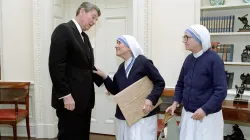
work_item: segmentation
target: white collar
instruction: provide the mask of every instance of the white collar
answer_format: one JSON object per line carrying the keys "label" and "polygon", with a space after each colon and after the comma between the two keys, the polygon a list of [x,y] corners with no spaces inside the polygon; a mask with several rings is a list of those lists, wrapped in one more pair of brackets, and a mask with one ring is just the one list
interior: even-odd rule
{"label": "white collar", "polygon": [[72,20],[75,24],[80,34],[83,32],[80,26],[74,18]]}
{"label": "white collar", "polygon": [[201,50],[197,53],[193,53],[193,56],[196,58],[200,57],[203,53],[203,50]]}
{"label": "white collar", "polygon": [[125,69],[126,69],[128,65],[129,65],[132,60],[132,57],[129,58],[129,59],[125,61]]}

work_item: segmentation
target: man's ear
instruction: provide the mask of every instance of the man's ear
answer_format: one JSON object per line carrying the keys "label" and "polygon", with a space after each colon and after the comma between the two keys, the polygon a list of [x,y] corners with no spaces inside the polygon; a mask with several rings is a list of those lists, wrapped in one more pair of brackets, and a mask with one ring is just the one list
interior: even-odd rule
{"label": "man's ear", "polygon": [[80,13],[85,13],[85,9],[83,8],[81,8]]}

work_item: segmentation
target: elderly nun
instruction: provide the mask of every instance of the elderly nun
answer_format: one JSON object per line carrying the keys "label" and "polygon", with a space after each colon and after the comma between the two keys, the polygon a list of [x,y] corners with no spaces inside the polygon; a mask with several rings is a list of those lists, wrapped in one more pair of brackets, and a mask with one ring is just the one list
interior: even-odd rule
{"label": "elderly nun", "polygon": [[164,89],[165,85],[164,80],[157,69],[154,65],[152,61],[148,59],[143,55],[143,51],[142,49],[134,37],[129,35],[121,35],[117,40],[116,51],[116,55],[124,60],[120,65],[112,80],[109,76],[99,69],[93,72],[103,77],[105,86],[110,93],[114,95],[118,93],[124,89],[145,76],[147,76],[153,82],[154,86],[152,91],[146,99],[144,105],[142,109],[145,113],[149,113],[149,114],[130,127],[128,126],[122,113],[118,105],[117,104],[115,116],[116,118],[115,124],[116,122],[116,140],[155,140],[157,137],[157,114],[159,111],[159,107],[152,110],[152,106],[156,104]]}
{"label": "elderly nun", "polygon": [[178,104],[183,102],[183,106],[180,127],[180,140],[223,140],[223,132],[224,122],[222,114],[222,103],[225,98],[227,94],[227,88],[226,77],[224,68],[224,64],[222,60],[217,53],[211,50],[210,34],[206,27],[199,25],[192,25],[186,29],[185,34],[183,37],[183,42],[185,45],[186,50],[193,52],[187,56],[184,62],[176,85],[174,97],[174,103],[165,111],[173,114]]}

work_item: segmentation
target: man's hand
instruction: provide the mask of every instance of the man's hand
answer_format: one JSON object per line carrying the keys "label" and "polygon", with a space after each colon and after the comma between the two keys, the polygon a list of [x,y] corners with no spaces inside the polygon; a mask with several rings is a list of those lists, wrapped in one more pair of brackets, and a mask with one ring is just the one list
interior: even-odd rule
{"label": "man's hand", "polygon": [[148,113],[151,112],[152,108],[152,102],[148,99],[146,99],[144,105],[143,110],[146,115]]}
{"label": "man's hand", "polygon": [[69,110],[73,111],[75,108],[75,102],[72,96],[73,95],[68,95],[70,96],[67,96],[63,98],[64,104],[64,109],[65,107],[68,111]]}
{"label": "man's hand", "polygon": [[200,108],[198,109],[194,112],[194,113],[192,117],[194,120],[202,120],[206,115],[206,113]]}

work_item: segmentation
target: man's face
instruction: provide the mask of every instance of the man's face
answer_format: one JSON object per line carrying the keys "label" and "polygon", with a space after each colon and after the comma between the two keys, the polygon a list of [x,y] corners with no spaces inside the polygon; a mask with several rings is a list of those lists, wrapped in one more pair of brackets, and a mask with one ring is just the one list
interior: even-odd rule
{"label": "man's face", "polygon": [[82,24],[81,25],[82,30],[85,31],[89,30],[96,22],[98,19],[98,14],[96,10],[94,9],[88,12],[85,12],[85,11],[83,8],[81,9],[79,14],[80,18]]}

